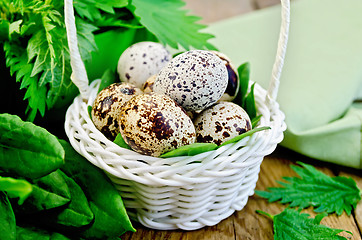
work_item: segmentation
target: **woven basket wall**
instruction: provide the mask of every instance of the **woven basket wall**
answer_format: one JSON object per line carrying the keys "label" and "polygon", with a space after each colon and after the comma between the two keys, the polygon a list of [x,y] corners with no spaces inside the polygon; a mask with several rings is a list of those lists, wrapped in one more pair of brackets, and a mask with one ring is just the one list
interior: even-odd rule
{"label": "woven basket wall", "polygon": [[288,36],[289,18],[289,0],[282,0],[282,22],[276,59],[272,72],[272,76],[268,92],[255,83],[255,96],[258,112],[262,117],[258,126],[270,126],[270,130],[258,132],[235,143],[229,144],[215,150],[188,157],[159,158],[142,155],[130,150],[121,148],[109,140],[97,130],[89,116],[88,107],[92,105],[97,94],[100,81],[96,80],[89,85],[84,65],[80,57],[76,35],[72,0],[65,0],[65,14],[72,69],[73,71],[72,80],[80,90],[80,94],[66,112],[65,131],[73,148],[93,164],[104,170],[113,182],[123,198],[127,211],[131,218],[150,228],[166,230],[171,229],[178,229],[191,230],[214,225],[231,215],[235,211],[241,210],[246,204],[248,199],[254,192],[263,158],[274,151],[277,145],[283,138],[283,132],[286,128],[284,121],[284,115],[280,110],[276,99]]}

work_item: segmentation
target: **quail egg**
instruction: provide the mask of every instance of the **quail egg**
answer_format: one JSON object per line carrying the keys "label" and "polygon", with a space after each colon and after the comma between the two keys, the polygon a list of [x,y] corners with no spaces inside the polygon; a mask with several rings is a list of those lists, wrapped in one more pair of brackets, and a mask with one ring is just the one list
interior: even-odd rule
{"label": "quail egg", "polygon": [[249,117],[245,110],[238,105],[234,103],[224,101],[226,102],[219,102],[211,107],[201,112],[194,121],[194,126],[195,124],[197,142],[203,142],[214,143],[219,145],[226,141],[239,135],[251,129],[251,122]]}
{"label": "quail egg", "polygon": [[161,69],[163,67],[171,60],[172,56],[166,48],[162,44],[154,42],[147,42],[139,42],[132,45],[125,50],[121,55],[118,62],[117,71],[122,82],[128,82],[133,84],[137,87],[141,89],[148,78],[153,75],[158,73]]}
{"label": "quail egg", "polygon": [[191,110],[202,110],[210,106],[219,100],[225,91],[228,83],[228,74],[224,62],[214,54],[209,51],[203,50],[191,50],[178,55],[169,62],[159,73],[155,81],[153,90],[155,92],[168,95],[188,111]]}
{"label": "quail egg", "polygon": [[112,140],[116,137],[119,132],[118,118],[120,111],[121,107],[129,100],[136,95],[142,94],[141,90],[133,85],[128,83],[114,83],[105,88],[99,92],[93,104],[91,114],[93,122],[97,129],[103,133],[108,139]]}
{"label": "quail egg", "polygon": [[119,120],[120,124],[120,133],[127,144],[135,151],[144,155],[159,156],[169,151],[177,148],[181,146],[194,143],[196,139],[195,129],[192,121],[186,114],[184,110],[172,99],[169,96],[153,93],[139,95],[134,97],[124,105],[121,111]]}
{"label": "quail egg", "polygon": [[216,51],[211,51],[216,55],[224,62],[228,72],[228,84],[225,92],[220,99],[220,101],[232,101],[236,96],[238,92],[239,88],[239,79],[238,72],[237,70],[228,56],[227,56],[223,53]]}

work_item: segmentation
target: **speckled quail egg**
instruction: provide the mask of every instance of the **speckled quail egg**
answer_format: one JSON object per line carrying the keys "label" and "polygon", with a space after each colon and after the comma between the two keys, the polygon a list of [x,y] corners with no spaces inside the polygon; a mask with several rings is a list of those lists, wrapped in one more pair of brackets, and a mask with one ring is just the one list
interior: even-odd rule
{"label": "speckled quail egg", "polygon": [[120,114],[119,123],[120,121],[120,133],[127,144],[135,151],[144,155],[159,156],[169,151],[177,148],[181,146],[190,144],[195,142],[196,138],[195,129],[192,120],[188,117],[183,109],[172,99],[168,96],[154,93],[149,93],[136,96],[129,101],[124,105]]}
{"label": "speckled quail egg", "polygon": [[148,78],[153,75],[158,73],[172,58],[172,56],[166,48],[162,44],[154,42],[147,42],[139,42],[132,45],[125,50],[121,55],[118,62],[117,70],[121,81],[126,82],[132,83],[137,87],[141,89]]}
{"label": "speckled quail egg", "polygon": [[128,83],[114,83],[105,88],[99,92],[93,104],[91,114],[93,122],[97,129],[101,131],[108,139],[112,140],[116,137],[119,132],[118,118],[120,111],[121,107],[129,100],[134,96],[142,94],[141,90],[133,85]]}
{"label": "speckled quail egg", "polygon": [[145,83],[144,82],[143,91],[145,93],[149,93],[153,92],[153,87],[155,80],[157,76],[156,74],[154,75],[153,75],[147,79]]}
{"label": "speckled quail egg", "polygon": [[211,107],[201,112],[194,121],[194,126],[195,124],[197,142],[205,142],[214,143],[219,145],[226,141],[235,137],[251,129],[251,122],[249,117],[245,110],[238,105],[234,103],[224,101],[226,102],[219,102]]}
{"label": "speckled quail egg", "polygon": [[167,94],[188,111],[191,110],[202,110],[210,106],[220,99],[226,89],[228,82],[228,74],[224,62],[214,54],[209,51],[203,50],[191,50],[178,55],[169,62],[159,73],[155,81],[153,90],[158,93]]}
{"label": "speckled quail egg", "polygon": [[237,69],[235,67],[232,62],[230,58],[223,53],[216,51],[210,51],[215,54],[224,62],[228,72],[228,84],[225,92],[220,99],[220,101],[232,101],[236,96],[238,92],[239,88],[239,78]]}

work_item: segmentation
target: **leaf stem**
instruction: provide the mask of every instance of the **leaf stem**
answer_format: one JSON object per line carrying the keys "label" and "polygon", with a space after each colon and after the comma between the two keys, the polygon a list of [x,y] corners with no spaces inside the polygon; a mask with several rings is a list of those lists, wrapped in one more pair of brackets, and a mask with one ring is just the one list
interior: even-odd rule
{"label": "leaf stem", "polygon": [[256,213],[269,217],[273,222],[274,220],[274,216],[268,213],[261,210],[256,210]]}

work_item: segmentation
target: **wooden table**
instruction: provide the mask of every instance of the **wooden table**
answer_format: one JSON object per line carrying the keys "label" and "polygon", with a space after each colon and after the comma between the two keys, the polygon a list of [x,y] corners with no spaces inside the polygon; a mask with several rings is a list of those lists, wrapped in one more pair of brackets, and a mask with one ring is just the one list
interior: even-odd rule
{"label": "wooden table", "polygon": [[[137,233],[127,233],[122,236],[122,239],[138,239],[149,240],[167,239],[174,240],[179,239],[200,240],[204,239],[213,240],[248,239],[262,240],[273,239],[273,226],[271,220],[255,212],[257,210],[261,210],[269,213],[273,215],[279,213],[285,209],[287,205],[283,205],[279,203],[268,203],[268,201],[255,195],[250,197],[246,206],[240,211],[236,212],[230,217],[211,227],[206,227],[199,230],[191,231],[184,231],[180,230],[170,231],[163,231],[148,229],[134,222]],[[357,183],[359,188],[362,189],[362,172],[358,170],[342,167],[308,158],[281,147],[278,147],[275,152],[265,158],[261,166],[261,170],[256,187],[257,190],[265,190],[269,187],[279,186],[275,180],[282,180],[282,176],[296,176],[290,165],[300,161],[314,165],[318,169],[331,176],[345,176],[353,178]],[[279,4],[279,0],[186,0],[187,4],[186,7],[193,13],[203,17],[202,23],[210,23],[221,19],[271,6],[272,5]],[[362,224],[362,202],[360,202],[354,212],[349,216],[345,213],[339,217],[334,214],[327,216],[320,223],[329,227],[347,230],[353,233],[353,236],[343,232],[341,235],[350,239],[361,240]],[[310,208],[304,211],[312,216],[316,215]]]}

